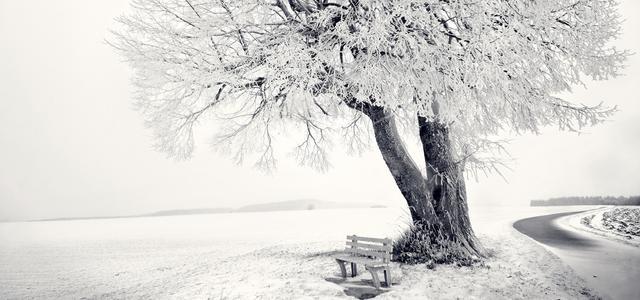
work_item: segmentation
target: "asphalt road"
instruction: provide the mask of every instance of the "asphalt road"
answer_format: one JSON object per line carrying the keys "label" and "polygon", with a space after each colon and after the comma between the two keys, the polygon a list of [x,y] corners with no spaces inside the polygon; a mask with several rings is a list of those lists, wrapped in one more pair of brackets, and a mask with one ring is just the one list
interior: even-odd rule
{"label": "asphalt road", "polygon": [[523,219],[514,223],[513,227],[517,230],[544,245],[572,268],[594,289],[613,299],[623,299],[640,300],[640,248],[603,238],[589,233],[576,231],[557,225],[555,221],[559,218],[581,212],[575,212],[554,214]]}
{"label": "asphalt road", "polygon": [[596,243],[592,240],[574,232],[566,230],[555,225],[553,221],[561,217],[582,212],[578,212],[560,213],[535,217],[523,219],[518,221],[513,224],[513,227],[522,233],[529,236],[537,241],[546,245],[562,248],[572,248],[579,247],[583,249],[594,247]]}

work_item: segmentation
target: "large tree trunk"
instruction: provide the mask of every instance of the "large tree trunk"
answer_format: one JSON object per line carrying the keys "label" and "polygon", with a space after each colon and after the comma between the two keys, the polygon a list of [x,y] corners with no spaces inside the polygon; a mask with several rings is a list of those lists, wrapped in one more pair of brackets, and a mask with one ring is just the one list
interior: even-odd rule
{"label": "large tree trunk", "polygon": [[472,230],[468,215],[467,200],[462,166],[455,162],[448,128],[443,124],[420,117],[416,120],[420,129],[420,139],[422,143],[427,167],[426,179],[409,155],[397,130],[393,115],[380,108],[371,106],[362,110],[372,121],[376,141],[385,162],[402,194],[408,203],[413,221],[413,227],[396,244],[394,252],[403,261],[423,262],[429,260],[439,262],[470,261],[482,256],[482,251]]}
{"label": "large tree trunk", "polygon": [[409,206],[413,221],[420,221],[431,220],[437,217],[432,202],[427,194],[428,187],[427,182],[407,151],[403,142],[397,130],[394,118],[385,112],[380,108],[372,108],[368,114],[372,121],[376,142],[384,160],[402,194],[406,200]]}
{"label": "large tree trunk", "polygon": [[436,121],[430,121],[418,116],[419,133],[425,157],[427,178],[427,188],[437,217],[441,225],[441,231],[451,241],[457,244],[471,255],[482,256],[482,250],[473,232],[469,219],[463,162],[455,162],[448,126]]}

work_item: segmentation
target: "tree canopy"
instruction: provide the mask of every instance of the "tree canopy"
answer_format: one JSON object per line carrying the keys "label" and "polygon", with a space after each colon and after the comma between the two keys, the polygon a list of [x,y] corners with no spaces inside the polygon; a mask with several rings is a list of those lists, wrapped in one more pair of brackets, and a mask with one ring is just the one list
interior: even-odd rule
{"label": "tree canopy", "polygon": [[628,53],[617,49],[609,44],[620,32],[620,20],[614,0],[473,0],[342,0],[134,0],[132,12],[118,19],[120,25],[112,42],[124,55],[135,71],[137,106],[155,133],[158,149],[178,158],[186,158],[193,152],[193,126],[203,117],[216,117],[225,126],[216,138],[219,143],[233,150],[238,161],[253,153],[258,165],[268,167],[274,164],[274,139],[284,132],[298,141],[294,151],[301,163],[320,168],[326,167],[326,150],[335,138],[343,139],[355,149],[367,144],[370,134],[361,111],[368,106],[382,107],[409,129],[416,129],[416,115],[449,126],[456,157],[471,164],[478,162],[475,154],[491,147],[486,138],[507,129],[516,132],[538,132],[541,127],[551,125],[567,130],[576,130],[602,121],[615,110],[601,106],[589,107],[568,102],[556,96],[581,83],[585,76],[599,80],[617,76]]}

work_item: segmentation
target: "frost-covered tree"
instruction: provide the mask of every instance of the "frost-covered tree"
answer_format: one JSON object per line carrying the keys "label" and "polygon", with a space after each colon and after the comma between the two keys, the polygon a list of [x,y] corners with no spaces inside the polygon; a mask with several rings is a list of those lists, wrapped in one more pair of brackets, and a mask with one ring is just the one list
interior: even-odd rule
{"label": "frost-covered tree", "polygon": [[[394,247],[398,258],[406,261],[432,259],[439,261],[464,260],[484,255],[470,225],[463,172],[493,168],[492,162],[481,159],[497,145],[487,138],[506,130],[537,133],[541,127],[552,125],[570,131],[600,122],[612,113],[611,109],[572,104],[558,97],[586,76],[601,80],[617,75],[627,54],[608,44],[620,33],[620,20],[614,0],[390,0],[133,0],[133,11],[119,20],[121,27],[115,31],[114,46],[123,53],[135,71],[137,106],[155,133],[158,149],[178,158],[188,158],[193,149],[193,128],[202,118],[216,118],[222,128],[216,139],[218,147],[229,150],[238,161],[254,159],[259,166],[270,168],[275,162],[276,139],[286,134],[288,140],[297,140],[292,152],[302,164],[322,169],[327,165],[327,150],[337,138],[356,150],[366,146],[371,132],[384,160],[409,207],[415,225]],[[409,155],[402,138],[413,132],[423,148],[425,166],[421,167]]]}

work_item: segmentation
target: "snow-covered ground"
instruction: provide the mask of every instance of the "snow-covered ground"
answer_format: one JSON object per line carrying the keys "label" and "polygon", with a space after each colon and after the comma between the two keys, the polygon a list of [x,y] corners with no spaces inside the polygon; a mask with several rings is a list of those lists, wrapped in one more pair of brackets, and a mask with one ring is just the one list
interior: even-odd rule
{"label": "snow-covered ground", "polygon": [[608,206],[594,210],[588,211],[559,220],[561,224],[579,230],[595,234],[613,240],[640,247],[640,206],[626,206],[622,207]]}
{"label": "snow-covered ground", "polygon": [[[253,299],[346,298],[357,292],[335,283],[339,276],[338,266],[330,257],[331,253],[344,247],[343,239],[348,234],[383,237],[393,237],[401,231],[407,219],[406,211],[394,208],[378,208],[180,216],[166,217],[10,223],[0,223],[0,298],[172,298]],[[394,286],[377,298],[419,299],[486,298],[496,299],[533,298],[563,299],[591,298],[594,294],[574,272],[537,243],[515,231],[511,226],[514,221],[525,217],[578,210],[574,207],[471,207],[471,216],[474,227],[484,245],[494,254],[483,266],[472,267],[439,266],[433,271],[421,265],[409,266],[392,265]],[[362,274],[356,280],[369,280],[369,274]]]}

